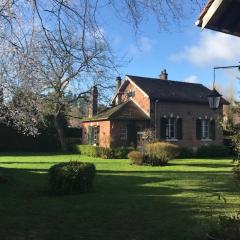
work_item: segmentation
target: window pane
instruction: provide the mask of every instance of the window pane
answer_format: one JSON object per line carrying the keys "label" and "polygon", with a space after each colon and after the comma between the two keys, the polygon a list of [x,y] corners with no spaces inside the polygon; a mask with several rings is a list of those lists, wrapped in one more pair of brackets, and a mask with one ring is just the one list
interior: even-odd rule
{"label": "window pane", "polygon": [[121,128],[120,131],[120,139],[123,140],[127,140],[127,128]]}
{"label": "window pane", "polygon": [[175,135],[176,129],[176,125],[175,127],[176,123],[175,118],[169,118],[167,119],[166,132],[166,137],[169,139],[175,139],[176,133]]}
{"label": "window pane", "polygon": [[209,120],[205,119],[204,118],[201,122],[201,135],[202,139],[209,139]]}

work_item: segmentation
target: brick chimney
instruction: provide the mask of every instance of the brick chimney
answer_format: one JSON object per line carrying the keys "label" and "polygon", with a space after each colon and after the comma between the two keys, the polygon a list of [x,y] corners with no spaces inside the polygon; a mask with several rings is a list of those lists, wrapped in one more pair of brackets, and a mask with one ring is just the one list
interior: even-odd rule
{"label": "brick chimney", "polygon": [[89,113],[88,111],[89,115],[88,113],[89,118],[90,118],[97,114],[98,102],[98,91],[97,86],[93,86],[91,90],[89,102]]}
{"label": "brick chimney", "polygon": [[116,78],[116,92],[117,94],[115,104],[117,105],[121,103],[122,97],[122,93],[118,92],[119,89],[121,85],[122,81],[121,77],[119,76],[117,77]]}
{"label": "brick chimney", "polygon": [[122,81],[120,76],[116,77],[116,92],[117,92],[121,85],[121,83]]}
{"label": "brick chimney", "polygon": [[165,68],[163,71],[162,70],[159,76],[160,80],[168,80],[168,74]]}

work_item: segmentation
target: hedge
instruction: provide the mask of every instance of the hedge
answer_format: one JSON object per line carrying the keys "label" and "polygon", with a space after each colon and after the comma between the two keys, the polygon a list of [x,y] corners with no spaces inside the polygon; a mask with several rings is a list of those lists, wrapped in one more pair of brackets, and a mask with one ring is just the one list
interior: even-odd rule
{"label": "hedge", "polygon": [[93,157],[99,157],[107,159],[113,159],[111,158],[119,159],[123,159],[127,158],[128,153],[134,149],[130,147],[126,148],[127,147],[110,148],[106,148],[98,146],[88,145],[75,145],[74,148],[74,152],[79,153],[82,155]]}
{"label": "hedge", "polygon": [[95,165],[91,163],[84,163],[76,161],[69,161],[71,162],[64,163],[60,163],[52,166],[49,170],[49,187],[51,192],[58,195],[70,194],[74,194],[79,193],[91,191],[93,188],[93,181],[96,172]]}

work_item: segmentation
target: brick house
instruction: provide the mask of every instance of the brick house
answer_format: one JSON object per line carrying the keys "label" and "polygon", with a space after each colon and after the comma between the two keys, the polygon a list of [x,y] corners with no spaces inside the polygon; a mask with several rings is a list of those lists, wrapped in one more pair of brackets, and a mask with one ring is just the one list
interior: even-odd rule
{"label": "brick house", "polygon": [[88,144],[99,145],[105,147],[110,147],[134,145],[140,145],[142,141],[142,135],[146,129],[153,129],[156,140],[173,142],[178,145],[185,147],[198,148],[199,146],[211,144],[218,145],[223,145],[223,136],[222,132],[218,126],[217,119],[223,114],[223,105],[228,104],[226,100],[221,98],[219,110],[214,111],[209,108],[207,96],[211,91],[201,84],[181,82],[168,80],[168,74],[164,69],[158,78],[151,78],[127,75],[123,81],[118,77],[116,80],[117,89],[112,101],[111,107],[97,114],[97,88],[93,87],[89,114],[89,118],[82,122],[83,130],[83,143]]}

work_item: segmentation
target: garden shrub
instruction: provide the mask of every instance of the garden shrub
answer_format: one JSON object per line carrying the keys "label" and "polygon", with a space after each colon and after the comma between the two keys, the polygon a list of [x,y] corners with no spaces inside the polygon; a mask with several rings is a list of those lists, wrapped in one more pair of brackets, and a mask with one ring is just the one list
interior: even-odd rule
{"label": "garden shrub", "polygon": [[114,158],[120,159],[124,159],[128,157],[127,156],[129,152],[129,150],[125,147],[116,147],[118,148],[114,148]]}
{"label": "garden shrub", "polygon": [[110,148],[98,147],[99,155],[99,157],[106,159],[110,159],[114,158],[114,153],[113,149]]}
{"label": "garden shrub", "polygon": [[199,147],[196,153],[196,157],[210,158],[213,157],[225,157],[229,156],[230,152],[229,148],[225,146],[211,145],[207,146],[205,146]]}
{"label": "garden shrub", "polygon": [[132,151],[128,153],[128,157],[131,161],[132,164],[141,165],[143,164],[143,160],[144,158],[142,154],[138,151]]}
{"label": "garden shrub", "polygon": [[82,155],[93,157],[99,157],[103,158],[108,159],[114,158],[114,153],[112,149],[108,148],[100,147],[101,146],[85,145],[75,145],[74,151],[80,153]]}
{"label": "garden shrub", "polygon": [[194,151],[190,148],[186,147],[181,147],[180,149],[179,158],[191,158],[195,156],[195,155]]}
{"label": "garden shrub", "polygon": [[73,151],[82,155],[93,157],[99,157],[107,159],[114,159],[112,158],[122,159],[127,158],[127,154],[131,151],[135,149],[131,147],[118,147],[113,149],[111,148],[107,148],[98,146],[88,145],[76,145],[74,146],[73,147]]}
{"label": "garden shrub", "polygon": [[116,147],[118,148],[114,148],[114,158],[119,159],[124,159],[128,158],[128,153],[130,153],[130,152],[135,150],[135,148],[131,147]]}
{"label": "garden shrub", "polygon": [[101,147],[90,145],[75,145],[75,147],[74,151],[80,153],[82,155],[93,157],[100,157],[100,150],[99,148]]}
{"label": "garden shrub", "polygon": [[165,165],[169,162],[168,161],[179,156],[180,152],[180,148],[176,145],[170,143],[162,142],[158,142],[154,143],[150,143],[145,145],[145,150],[146,160],[148,164],[155,165]]}
{"label": "garden shrub", "polygon": [[76,161],[69,161],[71,162],[64,163],[60,163],[52,166],[49,170],[49,183],[50,191],[55,194],[61,195],[68,194],[73,194],[91,191],[93,188],[93,180],[96,172],[95,165],[91,163],[83,163]]}

